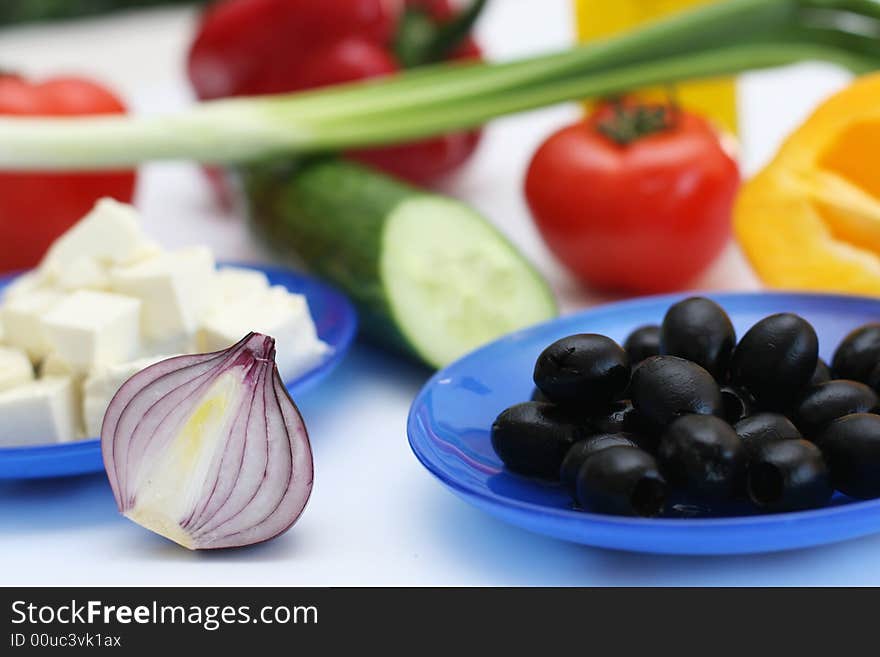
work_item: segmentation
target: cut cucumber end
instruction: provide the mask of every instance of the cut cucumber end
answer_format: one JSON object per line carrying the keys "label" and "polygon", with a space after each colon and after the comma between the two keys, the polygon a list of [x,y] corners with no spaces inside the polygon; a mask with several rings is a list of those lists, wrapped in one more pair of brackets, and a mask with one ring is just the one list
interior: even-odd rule
{"label": "cut cucumber end", "polygon": [[556,302],[546,282],[503,236],[480,215],[461,203],[439,196],[421,195],[400,203],[389,217],[384,229],[380,273],[394,320],[410,347],[426,362],[436,367],[442,367],[468,352],[500,336],[553,317],[557,314]]}

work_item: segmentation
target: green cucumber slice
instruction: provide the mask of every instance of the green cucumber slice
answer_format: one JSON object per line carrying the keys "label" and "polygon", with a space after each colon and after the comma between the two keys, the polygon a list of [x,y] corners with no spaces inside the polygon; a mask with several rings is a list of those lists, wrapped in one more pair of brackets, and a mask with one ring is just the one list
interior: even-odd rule
{"label": "green cucumber slice", "polygon": [[394,321],[406,340],[423,360],[438,367],[447,364],[469,351],[502,335],[553,316],[556,312],[555,302],[546,284],[510,243],[478,214],[463,203],[439,196],[421,195],[398,204],[385,223],[380,271]]}
{"label": "green cucumber slice", "polygon": [[433,367],[441,367],[462,355],[502,335],[557,315],[557,304],[546,283],[512,244],[477,212],[459,201],[440,195],[428,193],[360,165],[343,160],[324,158],[298,165],[268,164],[248,169],[243,178],[251,219],[272,246],[296,255],[309,268],[348,292],[360,310],[363,332],[382,344],[409,352]]}

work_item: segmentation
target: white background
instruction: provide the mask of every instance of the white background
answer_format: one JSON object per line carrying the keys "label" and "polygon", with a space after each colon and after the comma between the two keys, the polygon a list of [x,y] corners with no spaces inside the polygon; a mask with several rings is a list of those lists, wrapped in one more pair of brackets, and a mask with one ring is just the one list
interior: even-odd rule
{"label": "white background", "polygon": [[[880,584],[880,536],[827,547],[769,555],[715,558],[657,557],[591,549],[527,533],[482,514],[449,493],[423,469],[409,451],[404,429],[408,405],[429,372],[360,343],[336,373],[316,390],[298,400],[310,428],[316,461],[315,491],[303,518],[288,534],[263,546],[219,553],[191,553],[150,534],[118,516],[103,475],[53,481],[0,484],[0,584],[406,585],[771,584]],[[190,101],[182,66],[193,23],[192,11],[162,10],[104,19],[0,31],[0,67],[38,76],[67,72],[87,74],[114,87],[138,113],[174,110]],[[553,262],[533,230],[521,197],[521,182],[527,159],[544,136],[578,113],[571,104],[493,122],[475,159],[447,190],[475,204],[527,253],[549,278],[566,311],[603,300],[579,288]],[[207,242],[222,259],[267,261],[239,221],[217,209],[196,167],[183,162],[145,166],[137,199],[148,231],[169,247]],[[744,76],[740,82],[743,169],[750,174],[766,161],[782,139],[822,97],[845,83],[847,75],[828,66],[811,64]],[[573,23],[567,0],[494,0],[478,28],[489,57],[501,59],[563,47],[572,40]],[[758,284],[733,246],[700,282],[705,288],[754,288]]]}

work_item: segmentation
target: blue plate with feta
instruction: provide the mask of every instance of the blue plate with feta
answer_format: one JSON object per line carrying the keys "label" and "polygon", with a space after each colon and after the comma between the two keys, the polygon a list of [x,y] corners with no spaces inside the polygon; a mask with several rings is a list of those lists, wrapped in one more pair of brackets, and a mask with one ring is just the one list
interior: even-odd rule
{"label": "blue plate with feta", "polygon": [[[27,290],[32,282],[25,276],[0,277],[0,298],[8,288],[21,288],[20,303],[12,309],[12,331],[20,330],[24,340],[34,328],[33,319],[25,311],[40,307],[42,324],[48,325],[56,350],[38,359],[24,349],[10,346],[8,336],[0,336],[0,437],[29,444],[0,447],[0,479],[23,479],[68,476],[104,470],[99,439],[78,439],[71,428],[78,421],[85,435],[97,435],[104,409],[121,383],[139,369],[181,350],[178,344],[150,342],[154,354],[101,368],[99,372],[82,373],[75,368],[101,359],[101,354],[130,348],[123,339],[129,303],[100,292],[77,290],[60,299],[42,289]],[[226,347],[225,341],[251,329],[273,335],[278,341],[279,368],[294,398],[326,376],[342,361],[356,334],[357,316],[352,304],[341,292],[313,278],[284,268],[244,265],[217,267],[219,286],[217,309],[205,313],[189,351],[210,351]],[[138,266],[125,271],[125,282],[133,298],[140,298],[142,309],[159,308],[164,288],[174,287],[159,266]],[[150,330],[157,334],[166,333],[177,319],[159,314]],[[250,297],[259,294],[259,304],[236,301],[235,295]],[[193,263],[172,263],[170,269],[188,269]],[[91,323],[81,314],[90,313],[101,320]],[[77,264],[86,277],[88,265]],[[42,304],[48,300],[52,309],[47,312]],[[97,338],[93,338],[97,327],[104,329]]]}

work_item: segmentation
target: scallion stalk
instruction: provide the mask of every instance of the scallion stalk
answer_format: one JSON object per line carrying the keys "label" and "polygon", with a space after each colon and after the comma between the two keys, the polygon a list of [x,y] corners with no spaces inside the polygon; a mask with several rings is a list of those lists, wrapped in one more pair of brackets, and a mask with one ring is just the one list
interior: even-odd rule
{"label": "scallion stalk", "polygon": [[[880,34],[880,3],[869,0],[729,0],[678,14],[623,35],[558,53],[498,64],[442,64],[392,77],[302,93],[204,102],[185,112],[160,116],[69,118],[62,119],[0,118],[0,169],[95,169],[123,167],[154,159],[191,159],[212,163],[251,161],[274,155],[390,143],[478,125],[494,117],[578,98],[619,93],[635,87],[729,74],[812,59],[831,61],[858,72],[880,68],[880,43],[873,34]],[[859,18],[858,30],[852,30],[853,18]]]}

